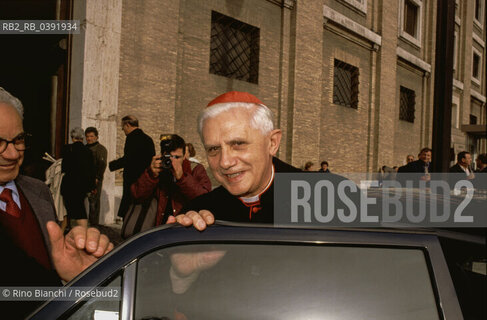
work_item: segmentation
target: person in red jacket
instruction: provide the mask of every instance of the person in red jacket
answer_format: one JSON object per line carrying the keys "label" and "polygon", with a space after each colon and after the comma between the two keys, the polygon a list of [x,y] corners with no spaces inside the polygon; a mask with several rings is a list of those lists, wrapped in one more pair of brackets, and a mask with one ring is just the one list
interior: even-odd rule
{"label": "person in red jacket", "polygon": [[158,199],[158,207],[156,221],[156,225],[164,224],[170,215],[176,216],[180,211],[189,201],[198,196],[211,191],[211,182],[204,167],[200,164],[185,159],[186,144],[183,138],[175,134],[161,135],[161,153],[153,157],[150,165],[143,173],[136,182],[131,185],[131,193],[135,200],[143,200],[147,199],[155,194]]}

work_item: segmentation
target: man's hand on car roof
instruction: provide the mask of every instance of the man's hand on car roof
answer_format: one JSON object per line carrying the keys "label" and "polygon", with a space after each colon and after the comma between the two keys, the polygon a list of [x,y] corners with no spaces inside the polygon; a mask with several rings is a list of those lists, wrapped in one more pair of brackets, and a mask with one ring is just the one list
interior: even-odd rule
{"label": "man's hand on car roof", "polygon": [[200,210],[199,212],[193,211],[189,211],[184,214],[177,215],[176,217],[172,216],[169,216],[167,222],[169,224],[174,223],[178,223],[186,227],[190,226],[194,226],[197,230],[201,231],[205,230],[207,226],[213,224],[215,220],[213,215],[210,211],[206,210]]}

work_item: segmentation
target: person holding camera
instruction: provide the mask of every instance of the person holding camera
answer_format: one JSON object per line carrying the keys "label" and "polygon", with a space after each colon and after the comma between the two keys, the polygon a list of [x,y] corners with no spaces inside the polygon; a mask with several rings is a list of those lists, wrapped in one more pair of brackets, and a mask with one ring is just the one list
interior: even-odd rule
{"label": "person holding camera", "polygon": [[156,225],[165,224],[169,215],[177,215],[180,211],[189,201],[198,196],[211,191],[211,183],[204,167],[200,164],[188,161],[185,157],[186,144],[183,138],[175,134],[161,135],[161,153],[153,157],[150,165],[143,173],[136,182],[131,185],[131,191],[133,198],[139,201],[148,199],[152,196],[156,196],[158,200],[156,221]]}

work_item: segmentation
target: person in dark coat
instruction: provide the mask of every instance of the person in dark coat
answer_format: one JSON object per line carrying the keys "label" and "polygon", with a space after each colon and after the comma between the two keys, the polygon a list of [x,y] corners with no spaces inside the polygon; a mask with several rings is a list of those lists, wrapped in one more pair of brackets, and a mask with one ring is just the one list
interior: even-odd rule
{"label": "person in dark coat", "polygon": [[402,166],[398,169],[398,173],[425,173],[425,174],[429,173],[429,167],[431,160],[432,154],[432,150],[429,148],[423,148],[418,155],[418,160],[409,162],[406,165]]}
{"label": "person in dark coat", "polygon": [[[168,217],[168,223],[177,222],[185,226],[193,225],[197,229],[201,231],[208,225],[214,224],[215,219],[236,222],[259,223],[275,223],[274,214],[274,180],[276,172],[290,173],[302,171],[280,160],[275,156],[279,148],[282,132],[279,128],[274,128],[273,112],[254,95],[244,92],[231,91],[219,96],[210,102],[207,107],[200,113],[198,130],[206,151],[208,163],[212,173],[221,186],[192,200],[181,210],[181,214],[175,217]],[[337,183],[347,179],[329,172],[326,178]]]}
{"label": "person in dark coat", "polygon": [[[235,222],[276,224],[274,213],[274,185],[276,172],[300,172],[302,171],[280,160],[275,156],[278,150],[282,133],[280,129],[274,128],[272,111],[256,97],[248,93],[231,91],[212,100],[199,116],[199,132],[206,151],[209,166],[215,178],[221,186],[190,201],[179,216],[168,216],[168,223],[177,222],[185,226],[193,225],[196,229],[201,231],[218,220]],[[208,251],[186,252],[170,255],[170,267],[168,272],[177,312],[181,314],[181,318],[188,314],[183,305],[178,305],[178,301],[195,288],[192,284],[197,281],[204,286],[205,280],[200,278],[201,272],[217,265],[225,269],[227,262],[235,262],[232,250],[215,250],[209,247]],[[327,178],[338,182],[346,179],[328,172]],[[238,296],[233,292],[223,294],[232,300]]]}
{"label": "person in dark coat", "polygon": [[93,155],[95,171],[95,178],[96,188],[91,191],[88,197],[89,203],[89,219],[90,225],[95,226],[99,224],[100,204],[101,195],[102,191],[103,179],[107,164],[107,149],[103,145],[98,142],[98,130],[94,127],[88,127],[85,131],[85,135],[87,144],[86,145]]}
{"label": "person in dark coat", "polygon": [[124,156],[109,163],[109,168],[111,172],[120,169],[124,169],[123,174],[123,192],[118,214],[119,217],[124,217],[130,205],[134,201],[129,187],[137,180],[147,167],[151,164],[152,158],[155,154],[155,147],[152,139],[140,129],[138,119],[134,116],[128,115],[122,118],[122,129],[126,135],[126,139],[124,149]]}
{"label": "person in dark coat", "polygon": [[329,163],[326,161],[322,161],[320,165],[320,170],[319,168],[318,172],[329,173],[330,173],[329,167]]}
{"label": "person in dark coat", "polygon": [[474,175],[473,176],[473,171],[471,168],[472,158],[470,153],[466,151],[463,151],[458,153],[457,158],[457,163],[453,166],[449,168],[449,172],[452,173],[458,173],[465,174],[467,180],[468,179],[473,179]]}
{"label": "person in dark coat", "polygon": [[477,169],[475,178],[474,183],[475,188],[483,190],[487,190],[487,153],[483,153],[483,154],[478,155],[476,159],[476,163]]}
{"label": "person in dark coat", "polygon": [[448,169],[451,174],[449,178],[450,186],[453,188],[459,180],[475,180],[475,175],[471,167],[472,157],[470,153],[466,151],[462,151],[457,154],[457,163]]}
{"label": "person in dark coat", "polygon": [[487,173],[487,153],[479,154],[475,161],[476,162],[477,170],[476,172],[483,173]]}
{"label": "person in dark coat", "polygon": [[199,132],[206,150],[208,162],[214,177],[222,185],[218,188],[191,201],[181,212],[186,214],[181,214],[176,217],[169,217],[168,222],[176,221],[186,226],[193,225],[199,230],[205,229],[207,224],[212,224],[217,219],[239,222],[273,223],[273,212],[274,208],[273,191],[275,172],[300,172],[300,170],[279,160],[275,156],[278,150],[282,134],[281,129],[275,129],[273,123],[273,115],[270,109],[266,106],[256,97],[248,93],[232,91],[224,94],[212,100],[199,116]]}
{"label": "person in dark coat", "polygon": [[407,182],[412,180],[414,188],[419,186],[419,181],[424,181],[428,184],[431,179],[430,174],[430,164],[432,156],[432,149],[425,147],[420,152],[418,155],[418,160],[410,162],[403,166],[399,167],[397,172],[396,179],[400,182],[403,187],[407,185]]}
{"label": "person in dark coat", "polygon": [[[222,186],[215,188],[212,192],[196,198],[187,205],[181,212],[192,210],[198,212],[202,210],[207,210],[211,212],[217,220],[248,223],[268,223],[272,224],[274,221],[274,186],[272,182],[259,196],[258,198],[254,198],[242,200],[242,198],[232,195],[227,189]],[[301,170],[290,165],[273,156],[272,162],[275,172],[284,173],[301,172]]]}
{"label": "person in dark coat", "polygon": [[[0,249],[4,258],[0,266],[0,287],[21,286],[25,287],[40,286],[61,286],[61,280],[68,281],[85,269],[98,258],[113,248],[107,237],[100,234],[98,230],[75,227],[65,237],[59,226],[55,223],[56,215],[51,193],[45,183],[39,180],[19,174],[20,167],[23,162],[25,150],[29,147],[29,140],[23,129],[23,107],[21,102],[0,86],[0,157]],[[0,301],[1,318],[16,319],[23,319],[36,307],[38,302],[20,301]]]}
{"label": "person in dark coat", "polygon": [[70,133],[73,143],[65,146],[62,151],[62,170],[65,174],[62,181],[61,188],[61,193],[63,197],[68,219],[68,228],[70,225],[70,220],[75,220],[77,225],[87,227],[87,215],[84,203],[87,194],[95,188],[95,172],[93,156],[90,150],[83,144],[84,132],[83,128],[75,127]]}

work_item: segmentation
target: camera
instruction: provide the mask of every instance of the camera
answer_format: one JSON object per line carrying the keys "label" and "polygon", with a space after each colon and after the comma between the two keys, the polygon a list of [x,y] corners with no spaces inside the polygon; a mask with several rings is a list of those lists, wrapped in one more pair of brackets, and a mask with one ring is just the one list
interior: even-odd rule
{"label": "camera", "polygon": [[184,139],[179,136],[175,134],[164,134],[160,136],[160,140],[162,167],[165,169],[171,169],[172,167],[171,155],[170,152],[174,151],[179,148],[182,148],[184,154],[185,147],[185,143]]}
{"label": "camera", "polygon": [[172,168],[172,163],[171,159],[170,154],[163,154],[161,158],[162,162],[162,166],[164,169],[168,169]]}

